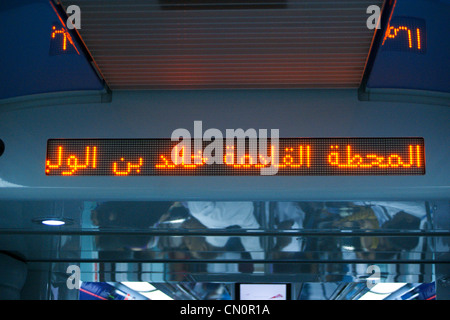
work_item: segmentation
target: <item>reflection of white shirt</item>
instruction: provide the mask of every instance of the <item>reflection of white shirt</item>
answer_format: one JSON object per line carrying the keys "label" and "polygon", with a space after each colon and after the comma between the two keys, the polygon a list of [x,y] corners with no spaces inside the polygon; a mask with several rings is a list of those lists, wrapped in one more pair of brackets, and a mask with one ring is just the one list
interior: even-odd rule
{"label": "reflection of white shirt", "polygon": [[226,228],[235,225],[239,226],[244,229],[259,229],[260,226],[253,213],[254,210],[252,202],[188,202],[188,208],[191,214],[205,226],[208,228]]}
{"label": "reflection of white shirt", "polygon": [[278,202],[277,205],[277,215],[279,222],[280,222],[288,220],[293,220],[294,222],[294,226],[293,224],[292,229],[299,229],[303,227],[303,222],[305,218],[305,214],[304,212],[296,203],[292,202]]}
{"label": "reflection of white shirt", "polygon": [[[191,215],[201,222],[206,228],[226,228],[232,226],[238,226],[244,229],[259,229],[260,226],[254,215],[254,208],[252,202],[202,202],[188,202],[187,205]],[[241,238],[242,244],[246,251],[248,251],[254,259],[262,259],[263,257],[262,249],[259,241],[259,237],[245,236]],[[230,237],[215,236],[209,236],[205,238],[209,243],[215,246],[224,247],[229,238]]]}
{"label": "reflection of white shirt", "polygon": [[[296,203],[292,202],[277,202],[277,215],[279,222],[290,220],[294,221],[294,222],[291,228],[293,230],[303,229],[303,222],[305,218],[305,213]],[[289,252],[301,252],[302,242],[303,242],[300,237],[299,239],[291,239],[291,242],[285,247],[280,251]]]}

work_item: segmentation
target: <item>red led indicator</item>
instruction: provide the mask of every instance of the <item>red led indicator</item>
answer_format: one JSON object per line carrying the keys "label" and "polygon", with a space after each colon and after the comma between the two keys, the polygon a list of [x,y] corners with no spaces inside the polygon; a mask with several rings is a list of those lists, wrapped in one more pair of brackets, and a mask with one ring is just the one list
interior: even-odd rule
{"label": "red led indicator", "polygon": [[241,176],[261,175],[262,169],[276,168],[274,175],[290,176],[331,175],[425,175],[425,148],[423,138],[281,138],[276,143],[266,139],[263,144],[251,144],[246,141],[242,144],[232,144],[228,141],[215,151],[214,157],[207,153],[205,148],[212,142],[200,142],[200,150],[194,150],[194,139],[189,145],[182,145],[169,139],[54,139],[48,140],[45,168],[46,175],[67,176],[214,176]]}
{"label": "red led indicator", "polygon": [[66,27],[62,26],[58,26],[58,23],[54,23],[51,30],[50,37],[50,55],[69,54],[75,54],[75,53],[79,54],[79,52],[75,45],[75,44],[71,36]]}
{"label": "red led indicator", "polygon": [[382,44],[384,49],[384,50],[405,51],[419,53],[426,53],[426,25],[425,21],[426,20],[408,17],[395,17],[390,22],[385,32]]}

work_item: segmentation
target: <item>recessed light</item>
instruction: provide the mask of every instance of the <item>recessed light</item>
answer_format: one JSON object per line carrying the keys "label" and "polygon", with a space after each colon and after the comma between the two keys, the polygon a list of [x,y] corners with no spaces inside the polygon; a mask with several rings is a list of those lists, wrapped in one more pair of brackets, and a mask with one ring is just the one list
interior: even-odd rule
{"label": "recessed light", "polygon": [[56,218],[41,218],[37,219],[34,219],[33,222],[35,223],[44,225],[49,226],[61,226],[72,223],[70,222],[72,221],[68,219]]}
{"label": "recessed light", "polygon": [[51,219],[45,219],[47,220],[42,220],[41,223],[45,225],[52,226],[60,226],[65,224],[65,221],[61,220]]}

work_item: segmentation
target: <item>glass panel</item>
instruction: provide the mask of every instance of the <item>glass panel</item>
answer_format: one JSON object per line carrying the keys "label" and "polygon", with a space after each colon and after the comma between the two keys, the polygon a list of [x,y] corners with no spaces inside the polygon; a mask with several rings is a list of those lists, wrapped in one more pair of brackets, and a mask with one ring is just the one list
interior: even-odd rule
{"label": "glass panel", "polygon": [[[448,223],[449,201],[383,202],[366,201],[350,202],[329,202],[325,201],[291,202],[136,202],[113,201],[101,202],[79,201],[0,201],[0,246],[2,250],[31,264],[51,263],[53,274],[67,280],[67,266],[80,265],[82,282],[108,282],[141,281],[176,286],[182,283],[191,287],[197,283],[211,284],[260,283],[309,283],[309,288],[313,288],[313,283],[363,283],[369,281],[375,266],[381,282],[427,283],[445,275],[445,268],[434,268],[448,264],[450,236]],[[64,220],[65,225],[57,226],[42,225],[43,219]]]}

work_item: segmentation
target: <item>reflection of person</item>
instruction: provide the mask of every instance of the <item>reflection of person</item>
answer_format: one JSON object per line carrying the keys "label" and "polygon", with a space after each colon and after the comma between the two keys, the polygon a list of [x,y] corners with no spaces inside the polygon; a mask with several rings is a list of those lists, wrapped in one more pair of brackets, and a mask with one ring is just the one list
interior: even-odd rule
{"label": "reflection of person", "polygon": [[193,202],[188,202],[187,206],[192,216],[193,216],[208,228],[226,228],[232,226],[238,226],[244,229],[259,229],[260,226],[254,215],[254,207],[252,202],[206,202],[197,201]]}
{"label": "reflection of person", "polygon": [[[218,241],[211,243],[213,241],[206,241],[205,236],[190,235],[183,237],[183,243],[187,248],[191,252],[192,256],[201,259],[211,259],[217,257],[222,250],[223,252],[226,242],[226,241]],[[208,229],[196,219],[192,217],[183,222],[182,228],[197,230]],[[214,239],[215,241],[214,237],[208,237]],[[225,237],[227,241],[228,237]]]}
{"label": "reflection of person", "polygon": [[125,228],[140,229],[147,228],[155,224],[160,218],[164,214],[168,211],[172,204],[172,202],[155,201],[142,202],[136,201],[111,201],[99,204],[92,212],[91,217],[93,224],[102,228]]}
{"label": "reflection of person", "polygon": [[108,260],[117,261],[122,261],[131,260],[136,262],[142,259],[154,258],[155,252],[149,249],[153,247],[155,237],[148,235],[136,235],[132,233],[126,235],[114,234],[116,235],[103,234],[102,231],[107,230],[114,230],[131,231],[146,230],[154,225],[163,214],[165,214],[173,202],[164,202],[113,201],[101,203],[91,212],[91,219],[94,225],[99,227],[99,235],[95,237],[96,247],[100,261],[99,268],[100,281],[115,281],[116,273],[116,263],[103,262]]}
{"label": "reflection of person", "polygon": [[[245,229],[259,229],[260,226],[254,215],[254,207],[252,202],[199,202],[188,202],[187,206],[191,215],[207,228],[216,229],[223,229],[235,226]],[[252,236],[244,236],[239,238],[245,250],[250,253],[250,254],[253,259],[264,259],[264,254],[258,237]],[[226,237],[215,237],[209,236],[205,238],[207,242],[217,247],[223,247],[228,240]]]}
{"label": "reflection of person", "polygon": [[146,249],[154,239],[152,236],[138,235],[115,236],[107,235],[102,235],[100,231],[109,229],[131,230],[132,231],[147,229],[153,226],[169,209],[173,202],[140,202],[112,201],[99,204],[91,213],[91,219],[94,225],[99,226],[100,234],[95,240],[99,249],[106,251],[112,251],[116,250],[125,251],[136,251]]}
{"label": "reflection of person", "polygon": [[392,219],[394,216],[400,212],[404,212],[409,214],[420,219],[426,216],[425,202],[405,202],[393,201],[389,202],[373,201],[367,202],[354,202],[354,205],[359,206],[363,206],[370,207],[374,212],[379,222],[380,226],[384,225],[387,221]]}
{"label": "reflection of person", "polygon": [[[157,229],[176,229],[181,228],[183,224],[190,216],[188,209],[179,202],[175,202],[165,214],[163,214],[159,220],[154,226]],[[165,235],[163,236],[159,236],[157,240],[157,246],[160,250],[165,251],[172,249],[180,249],[183,245],[182,240],[182,236]]]}
{"label": "reflection of person", "polygon": [[[281,262],[284,260],[305,261],[316,258],[312,252],[307,251],[312,249],[308,247],[307,242],[303,237],[295,236],[289,236],[289,230],[294,230],[299,231],[305,228],[308,222],[313,222],[311,216],[315,217],[320,211],[322,207],[319,203],[295,202],[276,202],[270,214],[273,214],[275,218],[275,226],[279,231],[285,231],[275,238],[275,243],[272,249],[272,258]],[[313,274],[317,273],[317,265],[303,263],[299,264],[285,263],[275,263],[272,267],[274,272],[279,273],[286,273]]]}
{"label": "reflection of person", "polygon": [[[302,209],[298,203],[292,202],[277,202],[276,204],[275,213],[277,221],[276,223],[277,229],[282,230],[296,230],[303,229],[303,223],[305,219],[305,213]],[[275,246],[274,250],[289,252],[298,252],[302,251],[302,242],[301,238],[297,237],[279,236],[281,237],[277,237]]]}
{"label": "reflection of person", "polygon": [[[249,253],[245,251],[245,249],[240,241],[235,241],[246,237],[213,236],[190,235],[183,237],[183,243],[193,257],[200,259],[221,259],[225,260],[229,259],[233,260],[246,259],[250,259]],[[253,270],[253,266],[246,263],[241,263],[237,266],[234,264],[219,264],[209,263],[206,269],[210,272],[252,272]],[[202,223],[192,216],[183,223],[181,227],[186,229],[197,230],[207,229]]]}
{"label": "reflection of person", "polygon": [[[397,230],[418,230],[420,227],[421,218],[425,217],[426,213],[424,203],[416,202],[354,202],[353,213],[338,220],[333,224],[337,227],[349,227],[369,230],[374,229]],[[396,252],[404,250],[413,250],[418,244],[418,237],[397,237],[393,236],[387,237],[375,237],[366,236],[360,238],[360,243],[363,250],[367,252],[385,252],[384,256],[388,252]]]}

